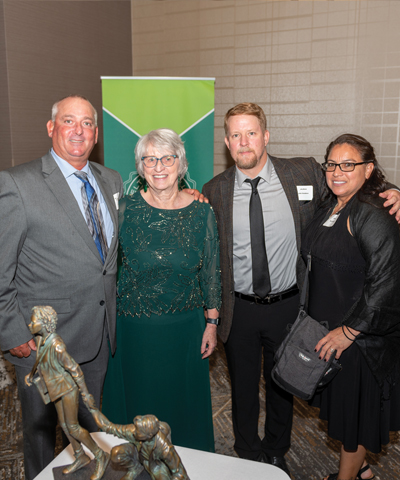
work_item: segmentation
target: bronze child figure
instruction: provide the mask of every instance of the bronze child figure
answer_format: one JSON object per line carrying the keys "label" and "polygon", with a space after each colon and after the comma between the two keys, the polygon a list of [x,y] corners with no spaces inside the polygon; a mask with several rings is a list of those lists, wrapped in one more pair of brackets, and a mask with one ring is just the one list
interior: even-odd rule
{"label": "bronze child figure", "polygon": [[90,480],[100,480],[105,472],[110,456],[100,449],[87,430],[80,426],[78,420],[79,390],[85,402],[89,395],[81,368],[67,352],[65,344],[61,338],[56,334],[57,314],[51,306],[35,306],[32,310],[31,322],[29,328],[32,334],[36,336],[37,347],[36,362],[30,374],[24,379],[29,386],[33,383],[37,386],[45,403],[54,402],[60,424],[74,450],[75,460],[72,464],[64,468],[63,474],[68,474],[76,471],[90,463],[90,458],[85,453],[82,447],[82,443],[94,454],[96,465]]}
{"label": "bronze child figure", "polygon": [[159,420],[153,415],[139,415],[135,417],[132,424],[124,425],[116,425],[111,422],[96,408],[92,399],[88,398],[87,405],[100,429],[108,433],[130,442],[113,447],[111,454],[111,463],[127,468],[128,472],[121,480],[134,480],[141,472],[141,464],[153,480],[190,480],[179,456],[171,442],[170,436],[171,430],[168,424]]}

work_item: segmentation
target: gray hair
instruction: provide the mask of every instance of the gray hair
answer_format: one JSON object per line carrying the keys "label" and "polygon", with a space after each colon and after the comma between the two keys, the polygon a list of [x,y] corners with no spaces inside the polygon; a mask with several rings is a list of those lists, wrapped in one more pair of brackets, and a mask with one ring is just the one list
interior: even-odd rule
{"label": "gray hair", "polygon": [[62,98],[53,104],[51,112],[51,118],[52,122],[55,122],[58,111],[58,107],[60,103],[61,102],[66,99],[71,98],[79,98],[88,102],[93,110],[95,127],[96,126],[97,127],[98,116],[97,111],[89,100],[85,97],[81,95],[77,94],[72,94],[74,95],[69,95]]}
{"label": "gray hair", "polygon": [[188,163],[183,142],[177,133],[170,129],[164,128],[161,129],[153,130],[140,138],[135,147],[135,158],[137,174],[144,179],[144,171],[142,157],[145,156],[150,145],[152,146],[165,155],[168,154],[174,154],[178,156],[179,165],[178,172],[179,179],[182,179],[188,170]]}

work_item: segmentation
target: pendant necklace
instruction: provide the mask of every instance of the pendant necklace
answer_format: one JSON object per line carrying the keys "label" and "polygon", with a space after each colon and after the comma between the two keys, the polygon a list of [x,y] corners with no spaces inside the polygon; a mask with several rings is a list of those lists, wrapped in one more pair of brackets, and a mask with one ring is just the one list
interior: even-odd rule
{"label": "pendant necklace", "polygon": [[347,203],[344,203],[342,207],[341,207],[334,213],[336,208],[338,207],[338,202],[333,209],[333,210],[329,217],[323,225],[323,226],[328,227],[332,227],[336,222],[340,214],[341,210],[345,207]]}

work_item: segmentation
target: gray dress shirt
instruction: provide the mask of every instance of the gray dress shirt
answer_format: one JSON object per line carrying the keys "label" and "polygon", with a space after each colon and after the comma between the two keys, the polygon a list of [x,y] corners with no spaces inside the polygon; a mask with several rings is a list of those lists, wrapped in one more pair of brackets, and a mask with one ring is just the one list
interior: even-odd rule
{"label": "gray dress shirt", "polygon": [[[294,221],[290,206],[285,193],[271,161],[269,159],[258,176],[261,177],[258,187],[263,210],[266,248],[271,282],[271,293],[276,293],[284,291],[296,284],[296,263],[298,255],[297,250]],[[235,291],[245,294],[253,294],[252,275],[252,265],[250,233],[249,205],[252,189],[250,184],[244,181],[249,177],[236,168],[233,208],[233,263]]]}

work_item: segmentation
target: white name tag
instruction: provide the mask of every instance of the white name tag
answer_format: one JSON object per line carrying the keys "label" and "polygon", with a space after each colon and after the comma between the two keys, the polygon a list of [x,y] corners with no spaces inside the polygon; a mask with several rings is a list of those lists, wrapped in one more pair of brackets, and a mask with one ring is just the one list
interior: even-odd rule
{"label": "white name tag", "polygon": [[114,202],[115,200],[116,209],[119,210],[119,193],[114,193],[116,194],[113,194]]}
{"label": "white name tag", "polygon": [[328,227],[332,227],[336,222],[340,214],[338,213],[339,214],[335,214],[329,217],[327,221],[323,224],[323,226]]}
{"label": "white name tag", "polygon": [[300,201],[311,200],[313,199],[313,186],[311,185],[307,185],[303,186],[297,186],[298,198]]}

